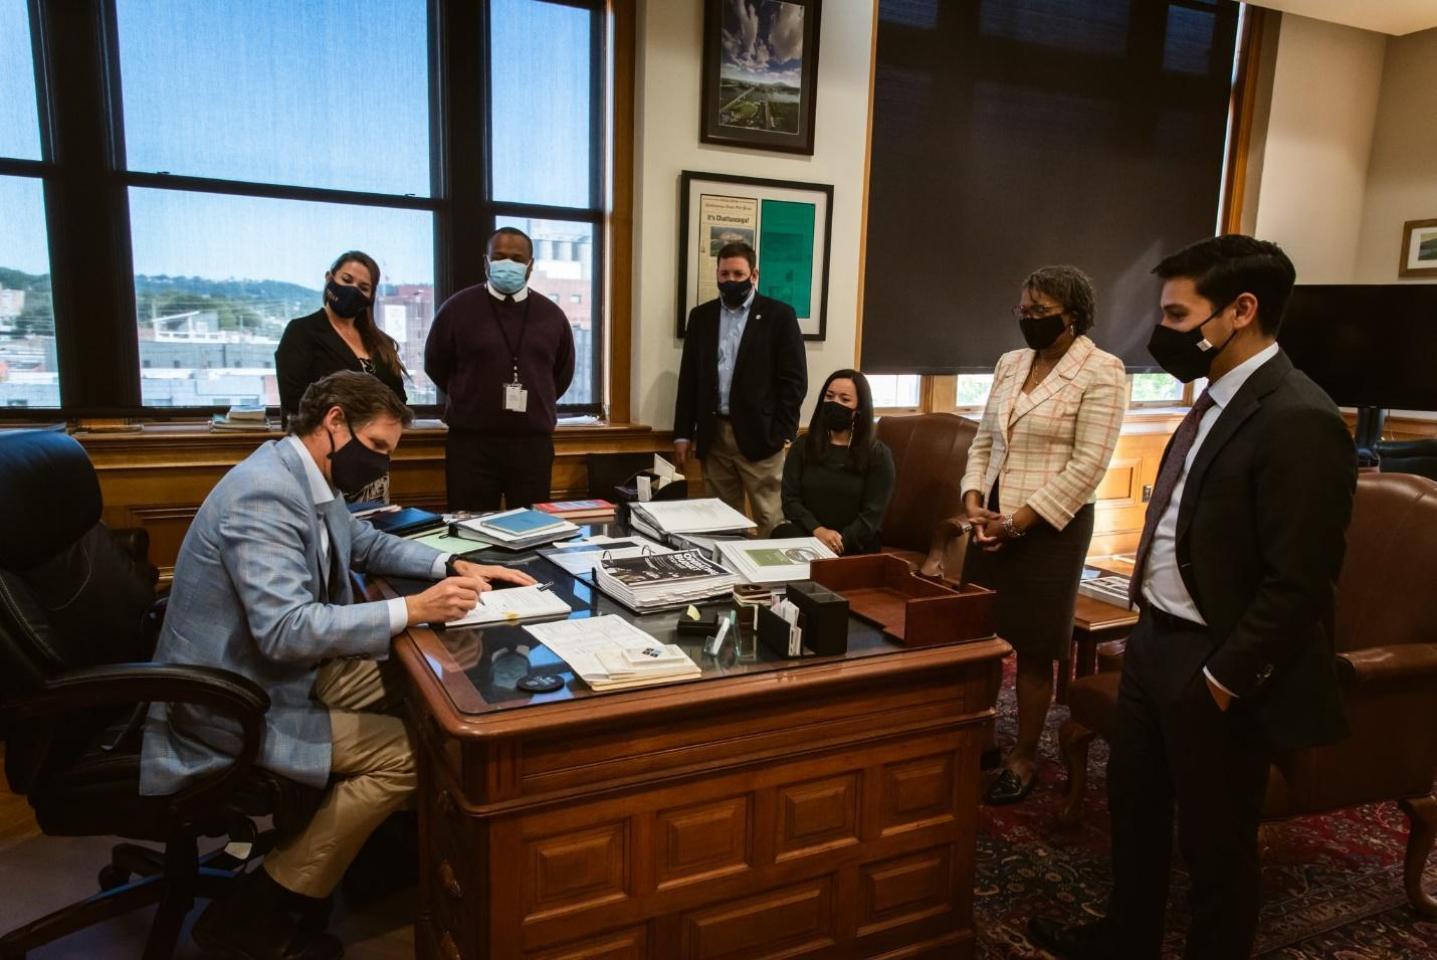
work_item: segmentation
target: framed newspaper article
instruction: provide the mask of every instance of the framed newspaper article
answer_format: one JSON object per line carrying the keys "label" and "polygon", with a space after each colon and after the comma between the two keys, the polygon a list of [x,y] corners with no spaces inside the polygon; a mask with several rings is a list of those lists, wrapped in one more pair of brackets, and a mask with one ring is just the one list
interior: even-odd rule
{"label": "framed newspaper article", "polygon": [[805,340],[826,339],[826,309],[833,193],[833,185],[751,178],[683,171],[680,187],[677,333],[682,339],[690,311],[700,304],[717,298],[717,254],[725,244],[739,240],[750,244],[757,253],[758,293],[793,306]]}

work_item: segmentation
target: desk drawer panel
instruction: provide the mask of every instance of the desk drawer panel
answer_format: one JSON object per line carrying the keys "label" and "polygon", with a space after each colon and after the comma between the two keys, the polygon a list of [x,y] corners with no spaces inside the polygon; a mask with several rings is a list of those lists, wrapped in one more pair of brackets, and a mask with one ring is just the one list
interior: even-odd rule
{"label": "desk drawer panel", "polygon": [[641,926],[617,933],[606,934],[599,938],[587,939],[581,943],[525,955],[527,960],[647,960],[647,929]]}
{"label": "desk drawer panel", "polygon": [[682,919],[682,957],[686,960],[758,960],[811,956],[834,946],[834,893],[831,876],[824,876],[805,883],[773,890],[751,897],[688,913]]}
{"label": "desk drawer panel", "polygon": [[628,821],[620,821],[578,831],[527,840],[522,858],[524,875],[521,879],[525,922],[543,920],[561,914],[611,905],[629,897]]}
{"label": "desk drawer panel", "polygon": [[747,795],[657,812],[655,820],[657,888],[662,890],[750,869],[753,846],[751,827],[753,821],[752,796]]}
{"label": "desk drawer panel", "polygon": [[952,860],[950,847],[945,845],[911,855],[864,865],[861,869],[861,907],[859,921],[859,936],[866,936],[883,929],[947,912],[952,909]]}
{"label": "desk drawer panel", "polygon": [[811,855],[858,843],[859,803],[859,773],[852,772],[840,776],[804,783],[785,785],[777,789],[778,829],[776,856],[778,861]]}
{"label": "desk drawer panel", "polygon": [[954,752],[940,754],[884,765],[882,775],[880,818],[881,828],[884,836],[934,825],[955,819],[958,797],[955,785]]}

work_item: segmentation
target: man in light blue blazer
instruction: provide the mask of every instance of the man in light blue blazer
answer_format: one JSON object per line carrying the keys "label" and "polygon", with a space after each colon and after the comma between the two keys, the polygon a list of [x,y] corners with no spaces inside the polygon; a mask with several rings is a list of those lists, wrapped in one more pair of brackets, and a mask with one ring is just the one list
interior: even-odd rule
{"label": "man in light blue blazer", "polygon": [[[426,546],[382,533],[350,515],[338,491],[358,490],[384,473],[412,413],[385,385],[369,374],[345,371],[321,379],[305,392],[287,438],[266,444],[228,473],[205,499],[182,544],[155,661],[227,668],[256,681],[271,698],[258,764],[295,781],[328,790],[307,828],[282,840],[229,898],[213,903],[195,925],[194,938],[203,948],[246,959],[318,960],[342,955],[339,941],[314,929],[327,899],[369,834],[413,793],[416,775],[407,731],[384,684],[379,661],[387,655],[391,638],[413,624],[454,620],[471,610],[491,580],[533,583],[523,572],[463,562]],[[144,738],[141,793],[168,795],[229,763],[241,745],[238,724],[202,707],[156,704],[151,707]],[[349,569],[440,581],[417,595],[385,601],[354,603]]]}

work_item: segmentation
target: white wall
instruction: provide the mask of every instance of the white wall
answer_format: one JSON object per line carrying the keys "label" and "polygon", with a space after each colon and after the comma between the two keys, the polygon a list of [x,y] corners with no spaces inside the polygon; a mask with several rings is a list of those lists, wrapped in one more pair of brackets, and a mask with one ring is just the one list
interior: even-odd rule
{"label": "white wall", "polygon": [[[1382,89],[1386,36],[1288,14],[1282,17],[1262,164],[1255,229],[1256,235],[1280,243],[1294,261],[1301,283],[1352,283],[1365,213],[1364,208],[1374,128]],[[1431,106],[1431,94],[1421,99]]]}
{"label": "white wall", "polygon": [[874,0],[842,0],[824,5],[821,25],[815,153],[809,157],[708,145],[699,143],[703,0],[640,0],[639,19],[635,163],[635,216],[633,362],[633,419],[666,431],[671,428],[682,342],[676,336],[678,189],[680,171],[689,170],[833,184],[834,192],[826,341],[807,343],[811,401],[829,371],[855,363],[856,326]]}
{"label": "white wall", "polygon": [[1366,185],[1364,210],[1354,280],[1363,283],[1424,282],[1415,278],[1404,280],[1398,276],[1403,224],[1409,220],[1437,218],[1437,28],[1419,33],[1388,39],[1381,94]]}

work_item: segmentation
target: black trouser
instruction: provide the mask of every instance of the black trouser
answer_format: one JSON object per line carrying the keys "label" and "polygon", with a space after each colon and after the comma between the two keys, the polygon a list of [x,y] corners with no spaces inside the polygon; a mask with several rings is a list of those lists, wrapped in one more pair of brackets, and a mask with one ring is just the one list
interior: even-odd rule
{"label": "black trouser", "polygon": [[554,449],[552,435],[508,437],[450,428],[446,442],[446,479],[449,509],[475,511],[500,509],[502,496],[505,505],[511,508],[549,501]]}
{"label": "black trouser", "polygon": [[1249,704],[1236,699],[1224,713],[1211,696],[1202,669],[1213,648],[1207,629],[1148,608],[1128,641],[1119,691],[1108,778],[1113,845],[1114,890],[1109,912],[1124,960],[1156,960],[1160,956],[1169,880],[1175,802],[1179,844],[1191,875],[1191,923],[1185,956],[1191,960],[1237,960],[1249,957],[1257,926],[1261,889],[1257,831],[1268,777],[1269,753]]}

